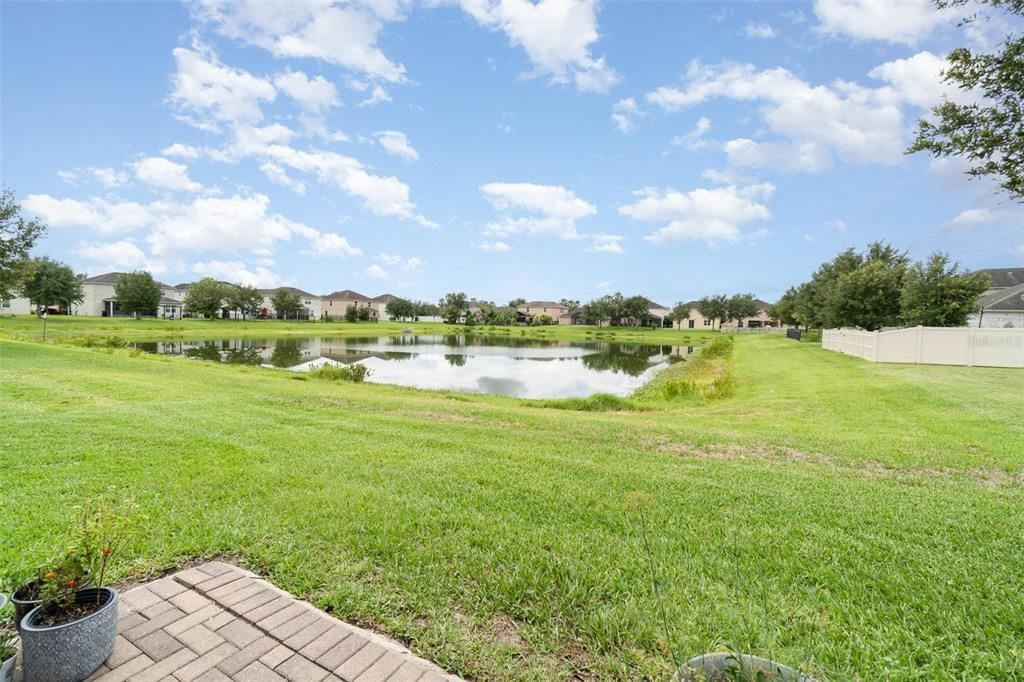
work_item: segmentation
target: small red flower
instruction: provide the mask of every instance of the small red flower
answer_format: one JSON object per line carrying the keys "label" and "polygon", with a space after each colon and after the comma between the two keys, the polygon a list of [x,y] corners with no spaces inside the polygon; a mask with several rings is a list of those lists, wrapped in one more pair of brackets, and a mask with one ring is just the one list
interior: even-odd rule
{"label": "small red flower", "polygon": [[43,576],[44,580],[50,580],[55,579],[56,575],[53,571],[47,573]]}

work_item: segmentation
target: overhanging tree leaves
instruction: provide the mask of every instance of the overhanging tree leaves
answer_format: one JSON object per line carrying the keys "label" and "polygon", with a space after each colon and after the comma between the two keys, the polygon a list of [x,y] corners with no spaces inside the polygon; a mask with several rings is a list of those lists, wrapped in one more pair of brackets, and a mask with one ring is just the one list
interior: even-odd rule
{"label": "overhanging tree leaves", "polygon": [[120,277],[115,285],[115,295],[122,310],[137,316],[156,311],[159,306],[162,294],[160,286],[147,271],[139,271],[124,274]]}
{"label": "overhanging tree leaves", "polygon": [[26,219],[21,213],[21,207],[16,201],[12,190],[5,188],[0,193],[0,301],[12,298],[21,288],[30,273],[28,254],[30,250],[47,228],[39,221]]}
{"label": "overhanging tree leaves", "polygon": [[[931,109],[935,120],[920,119],[915,142],[908,148],[908,153],[927,151],[938,157],[961,156],[970,162],[969,174],[973,176],[990,176],[998,180],[1000,187],[1018,201],[1024,201],[1024,35],[1009,34],[996,53],[977,53],[967,48],[957,48],[946,57],[949,65],[944,74],[944,81],[966,91],[972,91],[985,96],[981,102],[962,104],[946,101]],[[1018,16],[1024,15],[1024,0],[969,0],[984,3]],[[935,0],[939,10],[969,5],[968,0]],[[967,24],[985,18],[974,15],[963,20]]]}

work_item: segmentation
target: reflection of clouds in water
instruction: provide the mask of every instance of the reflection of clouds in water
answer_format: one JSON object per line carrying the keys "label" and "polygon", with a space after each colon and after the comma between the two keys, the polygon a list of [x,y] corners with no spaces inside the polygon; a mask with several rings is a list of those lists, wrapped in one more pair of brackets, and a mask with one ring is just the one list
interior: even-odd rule
{"label": "reflection of clouds in water", "polygon": [[442,389],[503,394],[527,398],[555,398],[587,396],[596,393],[611,393],[617,395],[628,395],[645,383],[661,366],[652,367],[638,376],[590,369],[577,359],[548,362],[496,356],[468,356],[464,365],[453,368],[441,355],[418,355],[404,363],[392,363],[375,357],[361,361],[373,370],[368,380],[375,383],[396,384],[431,389]]}

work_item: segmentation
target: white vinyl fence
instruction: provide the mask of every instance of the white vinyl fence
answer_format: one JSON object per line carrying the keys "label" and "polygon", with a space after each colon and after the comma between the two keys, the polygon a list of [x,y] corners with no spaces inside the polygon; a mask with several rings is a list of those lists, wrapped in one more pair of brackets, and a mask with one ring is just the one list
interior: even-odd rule
{"label": "white vinyl fence", "polygon": [[903,329],[870,332],[854,329],[837,329],[823,330],[822,348],[856,356],[875,362],[1001,367],[1024,368],[1024,329],[1007,329],[964,327],[915,327]]}

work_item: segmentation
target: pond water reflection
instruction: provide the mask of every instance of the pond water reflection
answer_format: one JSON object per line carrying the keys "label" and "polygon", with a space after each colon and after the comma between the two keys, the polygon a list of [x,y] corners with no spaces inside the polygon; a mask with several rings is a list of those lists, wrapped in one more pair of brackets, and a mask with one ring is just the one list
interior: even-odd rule
{"label": "pond water reflection", "polygon": [[226,363],[268,366],[304,372],[328,364],[362,363],[372,370],[366,381],[426,388],[488,393],[527,398],[581,397],[597,393],[629,395],[660,369],[695,352],[692,346],[634,344],[597,341],[587,342],[529,339],[475,335],[406,335],[374,337],[290,337],[135,343],[143,351]]}

